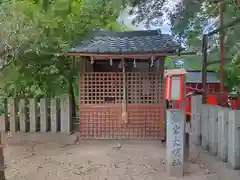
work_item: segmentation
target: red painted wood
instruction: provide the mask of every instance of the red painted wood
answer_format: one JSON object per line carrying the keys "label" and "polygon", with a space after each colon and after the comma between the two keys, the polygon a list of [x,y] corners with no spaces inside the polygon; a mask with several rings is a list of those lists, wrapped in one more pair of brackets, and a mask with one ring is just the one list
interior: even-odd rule
{"label": "red painted wood", "polygon": [[163,139],[165,135],[164,114],[165,103],[164,96],[164,83],[158,72],[126,72],[127,100],[128,123],[126,125],[122,118],[123,82],[123,72],[87,73],[89,72],[80,74],[81,78],[80,86],[80,99],[79,103],[80,113],[80,136],[84,139],[159,139]]}

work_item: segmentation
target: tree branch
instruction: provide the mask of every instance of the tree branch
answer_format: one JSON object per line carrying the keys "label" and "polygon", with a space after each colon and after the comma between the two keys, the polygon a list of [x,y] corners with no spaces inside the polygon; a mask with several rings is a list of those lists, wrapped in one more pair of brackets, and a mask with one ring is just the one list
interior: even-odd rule
{"label": "tree branch", "polygon": [[0,66],[0,73],[2,71],[11,65],[13,61],[11,61],[7,63],[2,66]]}

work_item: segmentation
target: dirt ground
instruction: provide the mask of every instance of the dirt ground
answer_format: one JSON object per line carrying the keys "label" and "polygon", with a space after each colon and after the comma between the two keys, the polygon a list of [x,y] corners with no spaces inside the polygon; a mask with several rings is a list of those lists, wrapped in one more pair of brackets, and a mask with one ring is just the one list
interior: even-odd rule
{"label": "dirt ground", "polygon": [[[169,180],[174,179],[167,176],[165,169],[165,150],[164,145],[161,144],[161,141],[80,141],[80,144],[73,144],[74,138],[66,140],[61,136],[54,136],[49,139],[50,135],[31,135],[31,138],[25,138],[30,135],[23,136],[18,134],[4,140],[5,149],[4,147],[6,170],[6,176],[7,180],[63,180],[77,180],[81,179],[86,180]],[[190,180],[203,180],[211,173],[197,164],[191,164],[188,172],[183,179]]]}

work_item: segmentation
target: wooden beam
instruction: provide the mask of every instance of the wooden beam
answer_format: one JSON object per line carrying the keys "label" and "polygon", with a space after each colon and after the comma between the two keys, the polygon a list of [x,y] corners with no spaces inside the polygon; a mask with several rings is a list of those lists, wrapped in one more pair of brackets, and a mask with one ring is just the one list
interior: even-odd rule
{"label": "wooden beam", "polygon": [[[224,40],[224,29],[221,29],[220,32],[220,92],[224,92],[224,71],[225,57]],[[220,7],[220,28],[222,28],[224,23],[224,14],[223,16],[224,8],[224,4],[225,6],[224,2],[221,2]]]}
{"label": "wooden beam", "polygon": [[[103,56],[105,57],[101,56],[90,56],[94,58],[94,60],[103,60],[116,59],[120,59],[119,56],[115,56],[107,57]],[[140,60],[149,60],[152,59],[148,56],[138,56],[137,59]],[[129,59],[132,59],[137,58],[133,56],[133,57]]]}
{"label": "wooden beam", "polygon": [[237,24],[240,23],[240,18],[238,18],[233,21],[225,25],[223,25],[223,26],[216,29],[206,34],[207,36],[211,36],[221,31],[222,30],[224,30]]}
{"label": "wooden beam", "polygon": [[138,53],[137,52],[133,53],[96,53],[78,52],[67,52],[69,53],[65,53],[62,55],[69,56],[73,56],[90,57],[100,57],[108,59],[111,58],[121,59],[124,58],[136,58],[141,57],[151,58],[153,56],[174,56],[191,55],[195,55],[198,53],[196,52],[182,52],[176,53],[178,52],[169,53],[165,53],[161,52],[157,53]]}

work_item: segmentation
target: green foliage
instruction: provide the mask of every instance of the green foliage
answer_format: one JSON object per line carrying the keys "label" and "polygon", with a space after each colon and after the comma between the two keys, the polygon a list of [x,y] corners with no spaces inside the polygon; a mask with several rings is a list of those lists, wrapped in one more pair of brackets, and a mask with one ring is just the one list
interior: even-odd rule
{"label": "green foliage", "polygon": [[225,67],[226,81],[225,85],[226,87],[230,92],[240,94],[240,70],[239,72],[240,66],[240,51],[238,51],[234,56],[231,62],[227,64],[229,65]]}
{"label": "green foliage", "polygon": [[[24,26],[18,26],[18,20],[12,21],[13,15],[6,16],[3,25],[8,27],[8,29],[15,31],[14,41],[23,42],[24,46],[20,43],[16,43],[21,45],[21,53],[16,54],[14,61],[8,57],[4,58],[13,63],[5,73],[15,74],[5,80],[2,90],[6,96],[55,96],[64,92],[68,92],[75,83],[79,71],[81,66],[81,59],[77,58],[72,58],[58,55],[65,52],[77,41],[81,40],[86,34],[90,30],[94,28],[105,28],[111,30],[125,30],[126,27],[119,25],[116,20],[121,9],[121,5],[122,1],[113,0],[109,1],[101,0],[60,0],[56,1],[42,0],[37,1],[29,0],[23,0],[15,1],[13,0],[5,4],[6,8],[2,9],[4,14],[14,14],[19,13],[21,18],[21,22]],[[6,40],[10,35],[10,33],[6,33]],[[16,29],[17,26],[20,30]]]}
{"label": "green foliage", "polygon": [[[194,50],[201,51],[202,44],[201,39],[202,34],[211,31],[219,26],[219,17],[220,1],[212,0],[203,0],[193,1],[182,0],[178,1],[156,0],[131,0],[133,7],[134,7],[132,13],[136,14],[135,22],[147,21],[147,25],[154,25],[161,26],[167,19],[171,22],[173,34],[180,40],[187,37],[188,50]],[[226,78],[226,87],[231,91],[233,87],[239,85],[239,76],[238,72],[240,62],[238,61],[233,62],[240,50],[238,44],[240,41],[240,37],[238,34],[240,30],[240,24],[239,24],[225,31],[226,38],[225,43],[225,54],[226,64],[225,68]],[[220,2],[224,3],[224,23],[226,24],[234,20],[235,18],[240,17],[240,1],[236,0],[223,0]],[[217,34],[209,39],[209,46],[208,62],[220,60],[219,39],[219,35]],[[202,60],[202,56],[183,56],[185,64],[185,68],[197,69],[201,69]],[[219,72],[219,64],[210,66],[208,67]]]}
{"label": "green foliage", "polygon": [[[23,6],[22,3],[12,3],[6,2],[8,3],[2,3],[0,7],[0,27],[1,25],[0,32],[0,68],[2,68],[9,63],[9,61],[15,60],[14,59],[14,57],[19,55],[23,53],[25,49],[30,49],[36,44],[36,40],[40,39],[41,35],[41,33],[38,29],[36,24],[35,23],[30,17],[26,16],[24,11],[20,10]],[[33,9],[30,8],[31,12]]]}

